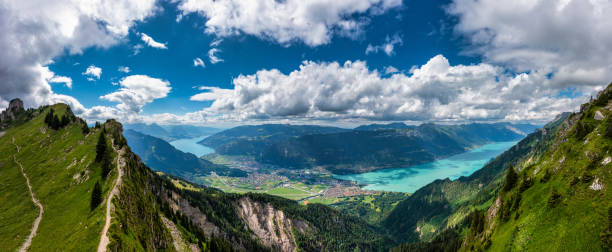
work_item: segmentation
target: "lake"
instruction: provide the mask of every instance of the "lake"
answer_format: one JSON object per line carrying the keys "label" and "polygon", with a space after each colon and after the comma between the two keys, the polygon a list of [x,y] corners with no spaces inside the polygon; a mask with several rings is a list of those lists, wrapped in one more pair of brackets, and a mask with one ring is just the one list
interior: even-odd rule
{"label": "lake", "polygon": [[169,143],[177,149],[184,152],[191,153],[197,156],[198,157],[200,157],[207,154],[214,153],[214,149],[211,148],[197,143],[207,137],[209,136],[207,134],[206,136],[202,136],[194,138],[182,139],[172,141]]}
{"label": "lake", "polygon": [[485,165],[489,161],[505,151],[518,142],[515,141],[511,142],[500,142],[488,144],[461,154],[455,155],[447,158],[424,164],[405,168],[390,168],[361,174],[339,175],[333,175],[336,179],[350,180],[355,181],[360,184],[367,184],[363,189],[373,190],[403,192],[412,193],[435,180],[449,178],[453,180],[463,176],[468,176]]}

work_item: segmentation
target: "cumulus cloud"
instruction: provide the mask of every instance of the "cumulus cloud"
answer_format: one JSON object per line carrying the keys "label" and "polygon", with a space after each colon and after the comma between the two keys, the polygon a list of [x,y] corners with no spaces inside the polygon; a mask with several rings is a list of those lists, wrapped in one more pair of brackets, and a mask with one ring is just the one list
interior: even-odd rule
{"label": "cumulus cloud", "polygon": [[94,81],[93,77],[94,77],[99,80],[102,73],[102,69],[99,67],[94,66],[96,65],[90,65],[86,70],[86,71],[82,73],[83,75],[88,76],[89,76],[88,79],[90,81]]}
{"label": "cumulus cloud", "polygon": [[151,102],[156,99],[163,98],[171,91],[170,82],[144,75],[132,75],[124,78],[119,82],[120,89],[112,93],[99,97],[102,99],[119,103],[116,107],[121,111],[128,114],[137,114],[141,112],[144,105]]}
{"label": "cumulus cloud", "polygon": [[219,58],[216,54],[220,52],[221,52],[221,50],[217,48],[211,48],[208,52],[208,56],[211,63],[214,64],[221,62],[223,62],[223,59]]}
{"label": "cumulus cloud", "polygon": [[70,77],[62,76],[54,76],[46,80],[51,83],[64,83],[68,88],[72,88],[72,80]]}
{"label": "cumulus cloud", "polygon": [[125,66],[119,66],[118,69],[119,72],[128,73],[132,70],[129,67]]}
{"label": "cumulus cloud", "polygon": [[66,97],[53,92],[49,83],[47,64],[51,63],[53,58],[66,52],[73,54],[81,53],[83,49],[95,46],[102,48],[107,48],[115,44],[128,33],[129,28],[134,22],[142,20],[155,12],[154,0],[140,0],[136,1],[116,0],[71,1],[67,0],[49,1],[20,1],[0,0],[0,30],[2,34],[0,38],[0,92],[0,105],[15,97],[19,97],[23,99],[27,106],[35,106],[52,103],[61,98],[67,101]]}
{"label": "cumulus cloud", "polygon": [[198,67],[198,66],[203,68],[205,67],[205,63],[204,62],[201,58],[197,57],[198,58],[193,59],[193,63],[194,67]]}
{"label": "cumulus cloud", "polygon": [[[525,120],[546,121],[560,112],[572,110],[584,100],[581,98],[555,98],[553,93],[537,84],[547,81],[546,75],[538,73],[511,75],[502,68],[488,64],[452,66],[444,56],[437,55],[421,66],[413,69],[410,74],[396,73],[386,78],[375,70],[369,70],[365,62],[360,61],[340,63],[318,63],[306,61],[296,70],[286,75],[277,70],[262,70],[252,75],[242,75],[233,80],[234,89],[203,87],[208,91],[191,96],[191,101],[215,100],[210,107],[199,112],[202,118],[218,115],[226,119],[240,120],[257,119],[279,119],[283,118],[333,120],[339,119],[445,121],[451,122],[479,120],[486,121],[510,120],[517,121]],[[186,116],[194,117],[199,114],[195,113]]]}
{"label": "cumulus cloud", "polygon": [[612,1],[552,0],[512,1],[480,0],[454,0],[447,11],[459,18],[459,23],[455,28],[456,32],[467,37],[474,45],[465,52],[484,56],[485,61],[507,67],[513,71],[526,72],[537,71],[551,76],[550,88],[563,88],[578,86],[587,92],[599,89],[612,79],[612,32],[612,20],[608,15],[612,10]]}
{"label": "cumulus cloud", "polygon": [[378,15],[384,13],[388,10],[402,5],[401,0],[359,0],[337,1],[314,1],[292,0],[283,1],[269,0],[254,0],[250,1],[236,0],[206,0],[202,1],[194,0],[183,0],[179,7],[183,14],[196,13],[206,17],[206,32],[215,34],[220,37],[235,35],[241,33],[271,40],[283,45],[298,41],[310,46],[316,46],[329,43],[334,34],[351,37],[361,32],[363,23],[367,22],[367,18],[363,18],[364,14]]}
{"label": "cumulus cloud", "polygon": [[167,43],[161,43],[156,41],[151,37],[144,33],[140,33],[141,37],[141,40],[147,45],[154,48],[161,49],[167,49],[166,44]]}
{"label": "cumulus cloud", "polygon": [[380,50],[389,56],[392,56],[394,53],[394,49],[396,45],[402,45],[403,41],[401,37],[397,34],[393,35],[395,36],[391,37],[387,36],[384,43],[380,45],[373,46],[372,44],[368,44],[368,45],[365,52],[366,55],[373,53],[378,53]]}

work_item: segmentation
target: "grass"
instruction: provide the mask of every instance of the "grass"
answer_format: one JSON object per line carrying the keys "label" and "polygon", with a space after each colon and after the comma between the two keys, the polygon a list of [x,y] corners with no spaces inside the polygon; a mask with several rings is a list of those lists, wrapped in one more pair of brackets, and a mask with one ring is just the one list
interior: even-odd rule
{"label": "grass", "polygon": [[[582,139],[578,139],[572,130],[565,136],[566,140],[561,142],[557,148],[551,150],[530,169],[523,171],[523,175],[529,176],[536,181],[533,186],[522,193],[522,198],[519,209],[511,213],[509,221],[498,224],[491,238],[491,251],[505,251],[509,250],[524,251],[604,251],[599,235],[608,224],[608,210],[612,205],[612,196],[609,192],[609,187],[612,183],[612,164],[602,165],[600,160],[593,161],[590,156],[597,152],[601,158],[611,157],[612,140],[604,136],[608,122],[598,122],[593,120],[591,114],[598,110],[605,112],[599,107],[593,106],[581,120],[598,126]],[[551,205],[547,202],[554,188],[561,196],[561,200],[555,205]],[[600,182],[604,187],[601,191],[596,191],[589,188],[595,178],[599,178]],[[591,175],[594,179],[583,181],[579,180],[584,178],[585,174]],[[550,174],[550,180],[544,180],[546,172]],[[592,162],[596,162],[596,166],[589,168]],[[534,175],[536,167],[540,170]],[[515,189],[509,193],[517,193]]]}
{"label": "grass", "polygon": [[[100,164],[94,163],[95,145],[99,132],[93,132],[87,137],[82,136],[80,125],[71,124],[57,131],[47,129],[43,121],[48,108],[41,114],[19,127],[9,128],[4,136],[0,138],[1,165],[0,170],[0,198],[3,203],[0,207],[0,247],[12,251],[18,248],[28,234],[34,220],[38,215],[38,208],[32,203],[23,178],[16,163],[12,162],[13,153],[24,168],[25,172],[29,176],[33,191],[44,207],[44,213],[39,228],[30,248],[31,251],[45,251],[68,250],[91,251],[97,247],[104,219],[104,209],[102,205],[91,211],[90,206],[91,190],[96,181],[101,179]],[[107,195],[116,174],[112,172],[103,183],[103,195]],[[52,106],[60,117],[66,110],[67,106],[59,104]],[[16,153],[16,147],[11,143],[13,136],[17,145],[21,146],[21,152]],[[80,181],[74,177],[80,175],[88,178]],[[46,129],[46,134],[42,129]]]}

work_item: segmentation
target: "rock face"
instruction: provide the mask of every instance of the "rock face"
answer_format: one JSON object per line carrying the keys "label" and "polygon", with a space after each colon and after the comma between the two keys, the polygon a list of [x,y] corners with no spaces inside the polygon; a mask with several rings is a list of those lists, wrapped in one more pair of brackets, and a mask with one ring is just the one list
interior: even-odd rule
{"label": "rock face", "polygon": [[605,119],[604,115],[599,111],[596,111],[594,117],[595,120],[601,120]]}
{"label": "rock face", "polygon": [[14,120],[16,117],[16,113],[24,111],[24,108],[23,101],[17,98],[10,101],[9,106],[6,110],[1,113],[0,114],[0,121],[4,121],[9,119]]}
{"label": "rock face", "polygon": [[264,245],[269,247],[276,251],[296,251],[297,247],[292,231],[295,225],[297,231],[301,231],[302,227],[305,223],[296,223],[286,216],[284,212],[275,208],[270,204],[263,205],[257,202],[254,202],[247,197],[240,199],[238,206],[239,215],[243,218],[252,231],[261,241]]}
{"label": "rock face", "polygon": [[194,207],[185,199],[178,194],[174,192],[170,193],[171,197],[168,197],[168,193],[167,191],[162,194],[165,199],[169,204],[173,211],[178,212],[183,215],[187,217],[197,226],[203,231],[206,236],[217,236],[221,234],[220,229],[208,220],[206,215],[201,212],[198,208]]}

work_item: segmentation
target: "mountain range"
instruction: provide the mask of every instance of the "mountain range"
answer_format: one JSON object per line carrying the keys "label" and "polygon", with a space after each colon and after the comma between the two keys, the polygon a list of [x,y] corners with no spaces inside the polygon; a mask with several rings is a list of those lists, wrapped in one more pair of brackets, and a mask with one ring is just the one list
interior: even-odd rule
{"label": "mountain range", "polygon": [[218,133],[221,129],[214,128],[210,127],[187,125],[159,125],[155,123],[150,124],[140,123],[134,123],[132,124],[125,124],[124,127],[127,130],[133,130],[141,133],[159,138],[169,142],[179,139],[192,138]]}
{"label": "mountain range", "polygon": [[530,124],[516,125],[507,123],[451,125],[424,124],[417,126],[409,126],[402,123],[393,124],[361,126],[353,130],[331,127],[296,125],[272,125],[240,126],[217,133],[204,139],[199,143],[214,148],[217,154],[236,156],[249,156],[260,162],[286,168],[300,169],[315,167],[323,167],[336,174],[359,173],[386,168],[413,166],[467,151],[477,146],[492,142],[519,140],[538,127]]}

